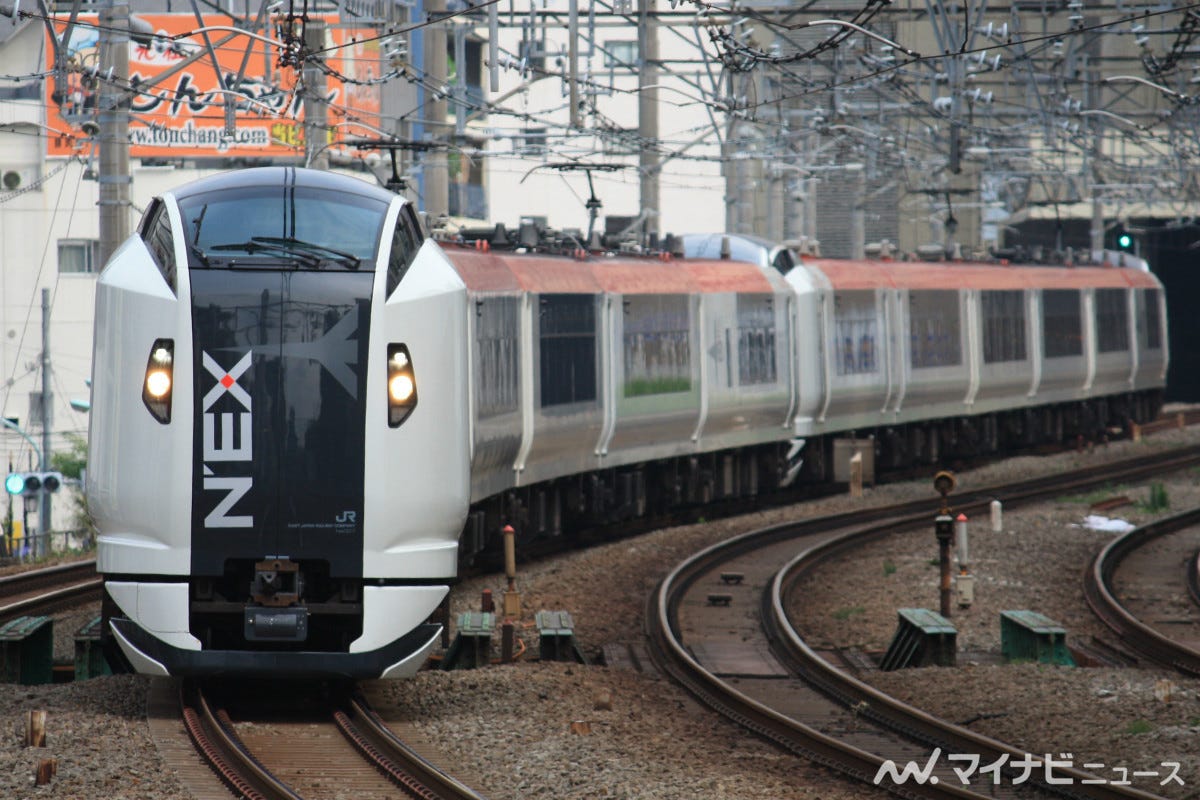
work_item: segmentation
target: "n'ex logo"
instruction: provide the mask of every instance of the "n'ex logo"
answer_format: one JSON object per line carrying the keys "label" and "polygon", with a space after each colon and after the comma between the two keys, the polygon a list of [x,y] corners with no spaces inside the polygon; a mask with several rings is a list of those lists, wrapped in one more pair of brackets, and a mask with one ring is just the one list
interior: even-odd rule
{"label": "n'ex logo", "polygon": [[[250,474],[216,476],[208,463],[215,462],[239,462],[247,464],[252,460],[252,442],[253,438],[251,396],[237,381],[252,365],[252,353],[248,352],[227,372],[208,352],[202,352],[202,365],[217,382],[203,398],[203,486],[205,491],[225,491],[224,495],[206,516],[204,524],[206,528],[240,528],[253,526],[253,517],[249,515],[229,515],[235,504],[253,488],[253,478]],[[218,400],[228,394],[244,409],[236,414],[226,412],[216,413],[211,410]]]}

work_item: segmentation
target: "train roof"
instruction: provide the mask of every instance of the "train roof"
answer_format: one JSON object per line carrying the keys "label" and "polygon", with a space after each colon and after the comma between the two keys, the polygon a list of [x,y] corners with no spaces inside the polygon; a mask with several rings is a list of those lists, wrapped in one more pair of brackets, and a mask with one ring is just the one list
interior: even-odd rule
{"label": "train roof", "polygon": [[683,294],[732,292],[747,293],[771,293],[777,288],[762,268],[748,262],[723,260],[664,260],[648,257],[622,256],[593,256],[583,259],[560,255],[490,251],[486,252],[463,246],[443,243],[444,251],[468,288],[474,291],[556,293]]}
{"label": "train roof", "polygon": [[965,288],[984,290],[1062,289],[1097,288],[1158,288],[1159,284],[1151,273],[1137,268],[1106,266],[1056,266],[945,262],[911,262],[877,261],[804,257],[803,265],[817,270],[828,279],[833,289],[845,290],[887,288],[926,290]]}
{"label": "train roof", "polygon": [[205,193],[237,190],[256,187],[293,186],[310,188],[342,193],[349,193],[372,198],[390,204],[395,194],[358,178],[339,173],[288,166],[266,166],[230,171],[202,178],[173,189],[170,193],[180,200]]}

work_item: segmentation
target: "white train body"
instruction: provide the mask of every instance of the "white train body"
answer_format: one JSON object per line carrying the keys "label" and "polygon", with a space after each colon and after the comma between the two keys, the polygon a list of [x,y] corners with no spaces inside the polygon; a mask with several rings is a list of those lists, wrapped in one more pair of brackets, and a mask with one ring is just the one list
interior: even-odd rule
{"label": "white train body", "polygon": [[[719,235],[687,239],[689,250],[707,257],[673,260],[566,251],[556,256],[536,236],[518,249],[425,241],[406,202],[354,179],[290,168],[265,168],[204,179],[159,198],[101,275],[97,302],[88,498],[99,528],[99,569],[106,575],[106,632],[134,669],[147,673],[402,677],[418,670],[441,629],[436,620],[459,562],[495,548],[502,525],[513,524],[523,542],[721,499],[754,496],[807,477],[829,479],[837,437],[873,437],[881,465],[936,462],[950,452],[988,452],[1013,444],[1092,433],[1158,412],[1167,364],[1165,296],[1143,265],[1070,268],[807,260],[756,239],[731,237],[723,260]],[[166,361],[174,375],[164,401],[151,377]]]}
{"label": "white train body", "polygon": [[[99,530],[98,569],[106,576],[108,631],[136,671],[163,674],[261,673],[274,675],[403,676],[419,669],[440,630],[426,621],[443,601],[457,569],[457,542],[469,500],[467,358],[462,337],[447,334],[466,328],[465,288],[435,242],[423,241],[416,218],[402,199],[356,179],[289,168],[264,168],[203,179],[155,200],[136,234],[115,254],[98,282],[88,500]],[[389,401],[393,351],[402,353],[416,391],[399,407]],[[161,361],[172,369],[166,403],[147,396],[148,376]]]}
{"label": "white train body", "polygon": [[584,258],[488,248],[486,232],[472,247],[445,245],[471,301],[472,510],[462,544],[465,555],[492,547],[501,524],[512,523],[529,539],[715,499],[751,496],[794,481],[800,470],[817,480],[835,477],[834,442],[839,437],[870,438],[883,468],[1072,437],[1105,435],[1107,428],[1154,417],[1160,407],[1167,366],[1165,294],[1144,263],[1115,253],[1130,266],[1063,267],[800,259],[786,249],[752,237],[701,235],[684,237],[688,259],[667,261],[594,254]]}

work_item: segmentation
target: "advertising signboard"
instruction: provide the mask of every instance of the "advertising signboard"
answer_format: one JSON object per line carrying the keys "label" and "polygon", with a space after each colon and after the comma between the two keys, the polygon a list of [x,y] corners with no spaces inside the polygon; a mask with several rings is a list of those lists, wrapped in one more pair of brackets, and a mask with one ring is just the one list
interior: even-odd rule
{"label": "advertising signboard", "polygon": [[[129,74],[134,93],[130,105],[130,155],[135,158],[294,157],[304,154],[304,95],[300,67],[280,66],[280,35],[272,26],[256,32],[256,38],[232,30],[227,15],[207,15],[201,24],[193,14],[138,14],[156,33],[150,43],[129,42]],[[324,94],[328,106],[326,143],[332,152],[343,151],[337,143],[355,137],[379,137],[380,86],[368,83],[382,74],[383,62],[374,30],[340,27],[336,15],[325,15],[326,31]],[[81,13],[73,27],[66,51],[69,68],[65,87],[47,80],[49,126],[76,128],[97,115],[100,86],[105,77],[100,67],[98,16]],[[71,141],[49,138],[48,156],[72,155]],[[226,123],[226,102],[235,102],[232,131]],[[60,41],[67,26],[64,17],[54,25]],[[54,68],[53,49],[48,47],[48,68]]]}

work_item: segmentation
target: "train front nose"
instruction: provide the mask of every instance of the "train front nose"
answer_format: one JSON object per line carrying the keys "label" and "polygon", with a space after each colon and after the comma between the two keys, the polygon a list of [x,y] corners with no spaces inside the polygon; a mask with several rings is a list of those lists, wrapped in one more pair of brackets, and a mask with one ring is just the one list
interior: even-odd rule
{"label": "train front nose", "polygon": [[[201,179],[159,199],[118,269],[107,271],[100,300],[119,313],[132,295],[148,313],[127,325],[97,326],[97,351],[113,381],[100,387],[123,411],[101,426],[97,440],[117,475],[154,463],[161,492],[136,494],[127,483],[100,484],[96,497],[103,521],[108,628],[135,669],[155,675],[269,674],[275,677],[403,677],[420,668],[441,627],[429,619],[446,598],[468,497],[464,345],[465,289],[436,244],[424,240],[412,209],[390,193],[350,177],[292,168],[256,168]],[[125,377],[136,371],[141,402],[132,410]],[[131,365],[131,342],[144,360],[151,341],[150,360]]]}
{"label": "train front nose", "polygon": [[[195,270],[192,276],[195,362],[195,391],[192,536],[192,569],[197,607],[214,613],[193,613],[192,633],[213,647],[224,649],[254,641],[343,650],[361,633],[361,616],[356,626],[354,610],[361,610],[366,370],[373,273],[237,269]],[[217,614],[220,607],[250,600],[241,615]],[[293,609],[311,606],[338,612],[301,614]]]}

